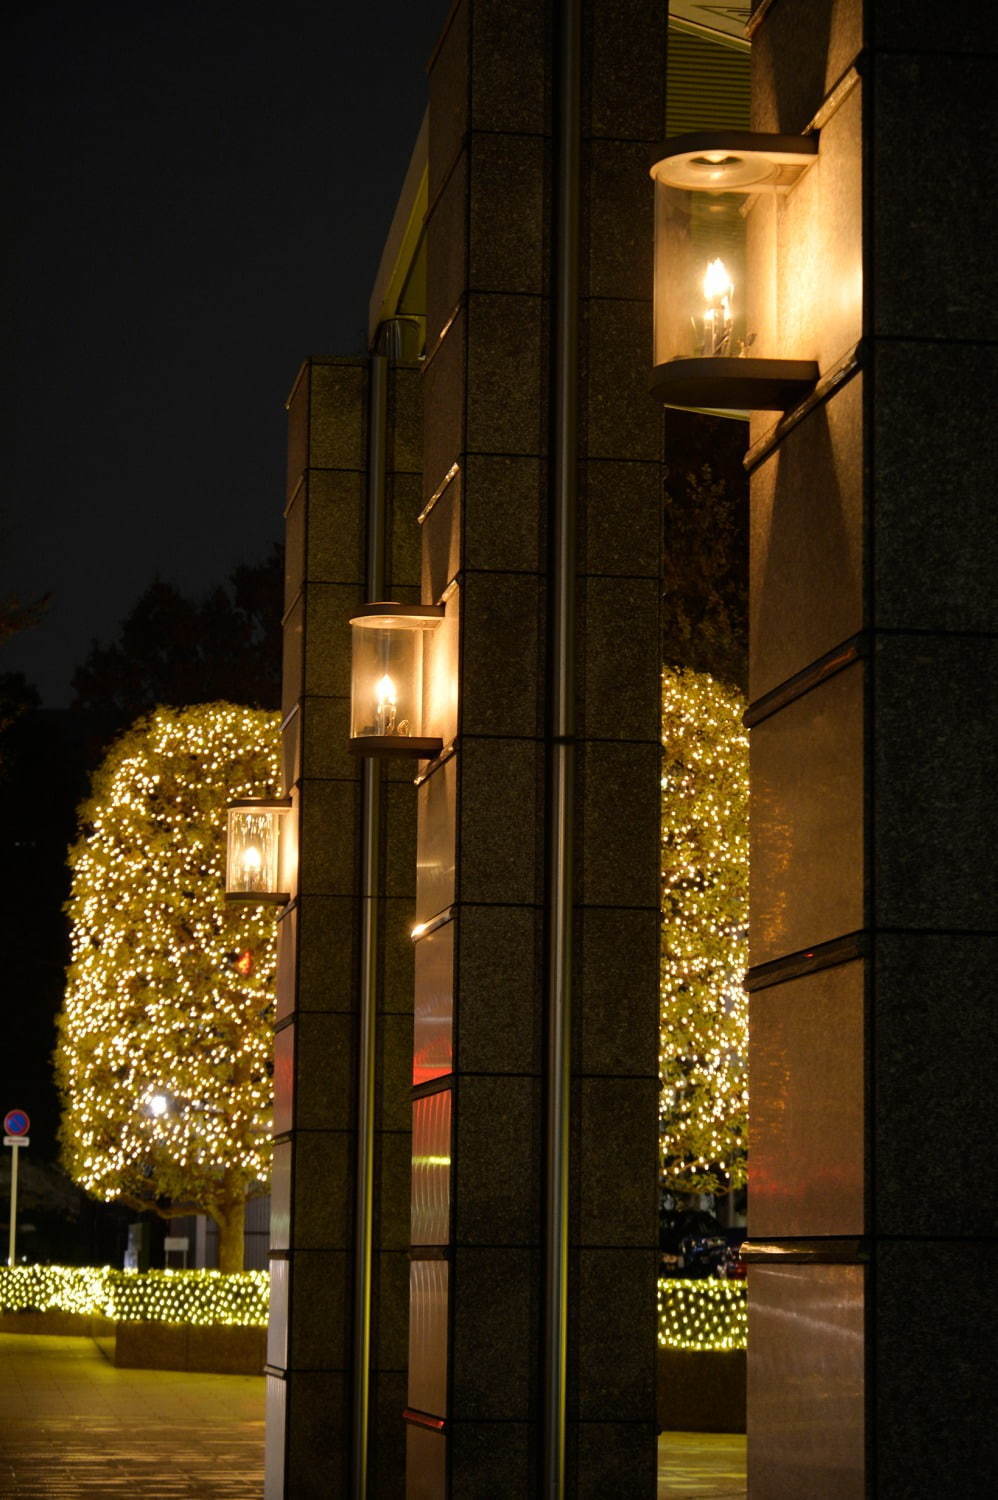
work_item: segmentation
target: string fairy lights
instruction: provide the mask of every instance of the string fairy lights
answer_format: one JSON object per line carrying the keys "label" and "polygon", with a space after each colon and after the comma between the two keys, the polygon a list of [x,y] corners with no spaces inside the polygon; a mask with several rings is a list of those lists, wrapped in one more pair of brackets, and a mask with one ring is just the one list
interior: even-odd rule
{"label": "string fairy lights", "polygon": [[667,666],[662,676],[662,908],[660,1067],[660,1162],[663,1188],[680,1193],[723,1193],[745,1182],[747,1126],[747,998],[741,985],[747,962],[748,870],[748,741],[740,719],[746,705],[741,694],[706,673]]}
{"label": "string fairy lights", "polygon": [[700,1351],[724,1351],[745,1349],[747,1340],[747,1288],[744,1280],[661,1278],[658,1283],[659,1347]]}
{"label": "string fairy lights", "polygon": [[241,1259],[243,1204],[266,1183],[270,1171],[271,1015],[276,955],[274,907],[224,901],[225,807],[232,798],[274,794],[278,782],[279,715],[220,702],[180,709],[159,708],[115,742],[94,778],[91,799],[80,808],[81,837],[71,852],[71,958],[59,1028],[55,1067],[63,1103],[62,1154],[71,1176],[96,1198],[152,1207],[168,1201],[206,1212],[219,1224],[221,1264],[231,1270],[236,1225]]}
{"label": "string fairy lights", "polygon": [[109,1268],[34,1265],[0,1269],[0,1312],[56,1311],[87,1316],[100,1315],[116,1321],[157,1321],[195,1325],[264,1326],[268,1319],[269,1275],[268,1271],[247,1271],[227,1274],[209,1270],[171,1270],[134,1273]]}

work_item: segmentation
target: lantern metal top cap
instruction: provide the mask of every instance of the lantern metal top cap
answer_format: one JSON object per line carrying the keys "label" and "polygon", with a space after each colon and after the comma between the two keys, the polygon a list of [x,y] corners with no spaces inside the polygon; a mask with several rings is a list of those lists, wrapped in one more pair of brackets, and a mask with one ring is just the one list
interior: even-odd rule
{"label": "lantern metal top cap", "polygon": [[411,605],[388,601],[378,601],[361,606],[350,619],[350,624],[360,627],[383,629],[431,629],[436,627],[445,614],[444,605]]}
{"label": "lantern metal top cap", "polygon": [[288,797],[273,797],[269,798],[254,798],[236,799],[229,801],[226,805],[228,810],[274,811],[279,812],[287,811],[292,805],[292,799]]}
{"label": "lantern metal top cap", "polygon": [[818,155],[818,135],[797,136],[734,130],[718,130],[691,133],[671,138],[664,143],[663,155],[649,171],[655,181],[676,188],[716,193],[787,190]]}

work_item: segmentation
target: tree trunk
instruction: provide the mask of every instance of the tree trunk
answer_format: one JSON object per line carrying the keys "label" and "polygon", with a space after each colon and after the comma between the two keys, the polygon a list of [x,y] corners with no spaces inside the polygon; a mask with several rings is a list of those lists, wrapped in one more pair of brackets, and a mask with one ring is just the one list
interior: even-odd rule
{"label": "tree trunk", "polygon": [[229,1273],[242,1271],[244,1267],[244,1233],[246,1206],[245,1199],[240,1198],[214,1210],[212,1215],[218,1227],[219,1236],[218,1247],[218,1267],[220,1271]]}

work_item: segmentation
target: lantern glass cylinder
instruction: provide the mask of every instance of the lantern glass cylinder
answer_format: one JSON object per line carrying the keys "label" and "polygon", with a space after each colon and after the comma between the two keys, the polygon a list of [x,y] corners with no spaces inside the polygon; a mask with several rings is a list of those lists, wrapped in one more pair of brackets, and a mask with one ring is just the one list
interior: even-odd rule
{"label": "lantern glass cylinder", "polygon": [[228,809],[226,895],[230,897],[263,900],[286,899],[279,890],[280,868],[280,829],[284,807],[263,803],[244,802],[231,805]]}
{"label": "lantern glass cylinder", "polygon": [[742,357],[755,341],[746,317],[747,301],[745,195],[698,192],[656,183],[655,364],[679,358]]}
{"label": "lantern glass cylinder", "polygon": [[387,603],[367,606],[351,620],[352,636],[351,743],[353,749],[373,753],[435,754],[440,748],[440,741],[426,737],[424,683],[429,634],[443,616],[443,606],[409,606]]}
{"label": "lantern glass cylinder", "polygon": [[423,672],[423,632],[417,628],[360,624],[353,624],[353,658],[351,737],[418,737],[422,730]]}
{"label": "lantern glass cylinder", "polygon": [[668,405],[747,416],[753,410],[786,410],[804,400],[818,379],[818,364],[811,358],[785,358],[781,292],[783,276],[778,267],[779,226],[784,199],[817,156],[816,139],[724,131],[693,134],[666,141],[667,154],[651,170],[656,183],[655,311],[653,391]]}

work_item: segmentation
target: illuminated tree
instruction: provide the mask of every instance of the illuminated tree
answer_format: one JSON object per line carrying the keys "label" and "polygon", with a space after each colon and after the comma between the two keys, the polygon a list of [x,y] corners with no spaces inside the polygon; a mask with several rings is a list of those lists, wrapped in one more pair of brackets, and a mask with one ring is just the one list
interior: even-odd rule
{"label": "illuminated tree", "polygon": [[71,959],[55,1063],[63,1104],[61,1136],[65,1164],[73,1178],[97,1198],[170,1216],[202,1210],[218,1224],[220,1269],[240,1270],[246,1200],[265,1189],[270,1164],[271,1015],[276,949],[274,907],[223,901],[225,806],[230,798],[273,795],[278,783],[278,715],[220,702],[183,709],[158,709],[127,731],[112,747],[94,778],[92,796],[80,809],[81,837],[71,852]]}
{"label": "illuminated tree", "polygon": [[662,866],[663,878],[660,1068],[663,1083],[660,1112],[662,1185],[679,1193],[721,1193],[744,1183],[747,1116],[747,1001],[742,985],[747,959],[748,874],[748,741],[740,720],[746,703],[739,692],[706,673],[668,666],[663,672]]}

